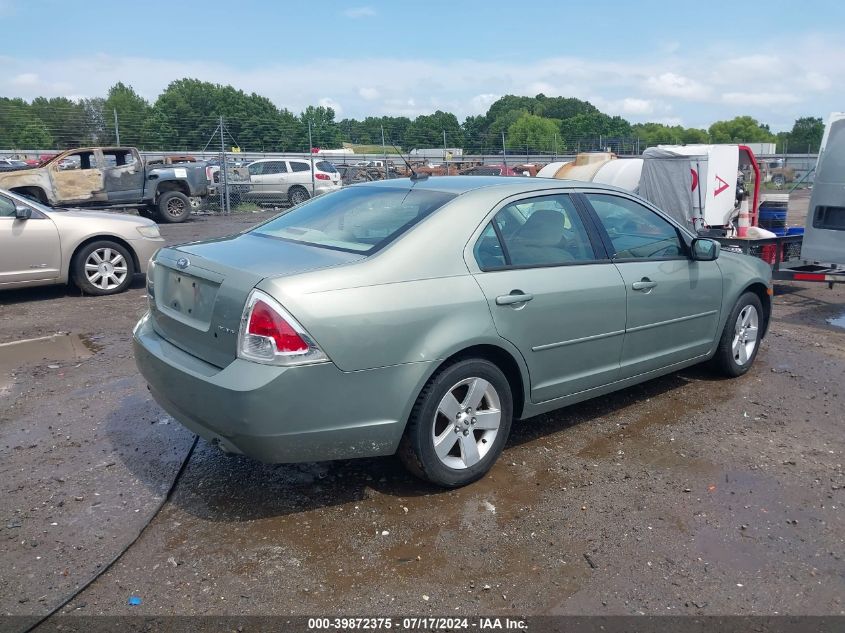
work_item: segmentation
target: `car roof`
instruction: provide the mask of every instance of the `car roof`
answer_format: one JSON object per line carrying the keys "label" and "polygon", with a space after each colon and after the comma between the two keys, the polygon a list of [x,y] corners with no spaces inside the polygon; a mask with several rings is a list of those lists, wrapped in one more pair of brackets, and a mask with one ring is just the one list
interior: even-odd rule
{"label": "car roof", "polygon": [[[481,189],[492,188],[500,189],[504,195],[516,194],[533,191],[553,189],[567,189],[578,188],[617,191],[625,193],[629,192],[613,186],[581,181],[546,178],[507,176],[439,176],[417,180],[412,186],[417,189],[454,193],[458,195]],[[402,179],[390,179],[357,184],[352,186],[386,187],[394,188],[410,180]]]}

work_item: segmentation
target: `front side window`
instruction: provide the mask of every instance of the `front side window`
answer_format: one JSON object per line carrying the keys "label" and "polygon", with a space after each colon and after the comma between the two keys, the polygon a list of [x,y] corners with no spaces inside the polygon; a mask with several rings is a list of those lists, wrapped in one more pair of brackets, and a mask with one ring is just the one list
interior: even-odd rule
{"label": "front side window", "polygon": [[16,207],[15,202],[5,197],[0,196],[0,217],[16,217]]}
{"label": "front side window", "polygon": [[481,268],[488,269],[503,266],[527,267],[534,266],[551,266],[577,262],[596,261],[596,255],[587,232],[568,194],[560,194],[527,199],[508,204],[497,213],[493,220],[504,243],[497,252],[493,235],[495,231],[492,224],[485,230],[475,248],[476,258]]}
{"label": "front side window", "polygon": [[411,227],[455,197],[454,194],[422,189],[367,187],[357,186],[343,189],[338,192],[317,197],[256,228],[252,232],[259,235],[316,246],[360,253],[374,252],[396,238]]}
{"label": "front side window", "polygon": [[614,248],[616,259],[649,259],[676,258],[685,256],[685,250],[676,228],[666,220],[646,207],[630,199],[608,194],[587,193],[586,196],[607,233]]}

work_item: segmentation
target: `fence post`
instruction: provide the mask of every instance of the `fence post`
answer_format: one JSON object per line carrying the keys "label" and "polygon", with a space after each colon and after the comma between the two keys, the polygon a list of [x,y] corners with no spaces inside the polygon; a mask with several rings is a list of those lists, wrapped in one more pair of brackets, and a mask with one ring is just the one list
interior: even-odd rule
{"label": "fence post", "polygon": [[507,163],[507,159],[505,139],[505,132],[506,131],[502,130],[502,136],[503,158],[503,163],[505,172],[506,172],[508,167]]}
{"label": "fence post", "polygon": [[118,116],[116,108],[113,109],[115,129],[116,139],[116,145],[120,147],[120,140],[119,129]]}
{"label": "fence post", "polygon": [[223,187],[223,191],[221,194],[221,200],[224,215],[229,214],[229,196],[227,170],[226,154],[225,149],[224,126],[224,119],[221,114],[219,123],[221,147],[221,182]]}
{"label": "fence post", "polygon": [[382,142],[383,150],[383,159],[384,177],[385,181],[388,177],[387,171],[388,167],[387,166],[387,159],[385,139],[384,128],[382,124],[381,129]]}
{"label": "fence post", "polygon": [[316,193],[315,181],[314,164],[314,157],[312,137],[312,128],[311,119],[308,123],[309,156],[310,158],[311,183],[312,185],[311,197],[314,197]]}

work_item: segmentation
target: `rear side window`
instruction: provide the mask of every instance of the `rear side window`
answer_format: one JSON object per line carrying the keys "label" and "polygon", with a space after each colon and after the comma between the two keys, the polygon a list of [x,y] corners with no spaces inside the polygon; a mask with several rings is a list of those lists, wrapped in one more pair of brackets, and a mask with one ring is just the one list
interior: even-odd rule
{"label": "rear side window", "polygon": [[291,172],[303,172],[310,171],[310,164],[305,162],[292,161],[290,162]]}
{"label": "rear side window", "polygon": [[315,166],[318,170],[329,173],[337,173],[337,169],[332,163],[325,161],[320,161],[316,163],[315,162]]}
{"label": "rear side window", "polygon": [[360,253],[371,253],[386,245],[456,196],[450,193],[420,189],[371,187],[355,186],[315,198],[256,228],[252,232],[259,235],[316,246]]}
{"label": "rear side window", "polygon": [[658,259],[685,257],[685,251],[676,228],[666,220],[646,207],[630,199],[608,194],[586,193],[586,197],[592,206],[609,237],[614,249],[616,259]]}
{"label": "rear side window", "polygon": [[845,231],[845,207],[833,206],[817,206],[813,218],[813,227],[821,229]]}
{"label": "rear side window", "polygon": [[540,267],[592,261],[597,259],[587,231],[568,194],[532,198],[508,204],[499,211],[480,237],[474,251],[479,266],[485,270],[504,266],[525,267]]}

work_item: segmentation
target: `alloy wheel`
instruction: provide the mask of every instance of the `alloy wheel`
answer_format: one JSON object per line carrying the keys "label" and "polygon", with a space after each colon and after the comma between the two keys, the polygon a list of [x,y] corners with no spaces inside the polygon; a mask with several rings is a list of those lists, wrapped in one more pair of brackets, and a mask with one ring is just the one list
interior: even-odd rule
{"label": "alloy wheel", "polygon": [[753,356],[754,351],[757,344],[759,331],[759,319],[757,309],[752,305],[747,305],[740,311],[735,324],[734,335],[732,343],[732,350],[734,361],[741,366],[745,365]]}
{"label": "alloy wheel", "polygon": [[439,402],[432,427],[432,438],[436,455],[444,465],[457,470],[469,468],[478,463],[489,451],[499,431],[501,420],[501,406],[498,392],[489,381],[475,376],[460,381],[449,389]]}
{"label": "alloy wheel", "polygon": [[120,286],[125,280],[128,273],[127,263],[123,255],[116,250],[108,247],[104,247],[92,251],[85,262],[85,274],[88,281],[94,286],[103,290],[111,290]]}

